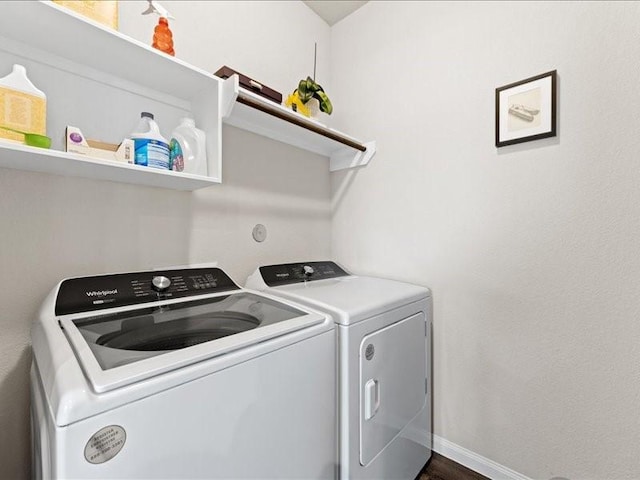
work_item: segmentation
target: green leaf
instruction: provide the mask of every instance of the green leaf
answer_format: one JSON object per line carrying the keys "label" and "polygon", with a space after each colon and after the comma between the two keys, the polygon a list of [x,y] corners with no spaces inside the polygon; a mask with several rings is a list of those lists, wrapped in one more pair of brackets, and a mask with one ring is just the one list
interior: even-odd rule
{"label": "green leaf", "polygon": [[331,115],[333,108],[330,100],[324,91],[320,90],[315,93],[314,97],[318,99],[320,108],[321,111],[329,115]]}
{"label": "green leaf", "polygon": [[313,95],[313,91],[312,91],[308,88],[308,84],[307,80],[302,80],[299,82],[298,91],[298,95],[300,98],[302,102],[306,104],[312,97]]}
{"label": "green leaf", "polygon": [[314,81],[311,77],[308,77],[300,81],[297,89],[298,95],[304,105],[312,98],[318,99],[320,107],[320,110],[328,114],[332,114],[333,108],[331,102],[321,86]]}
{"label": "green leaf", "polygon": [[307,77],[307,84],[309,88],[309,90],[315,93],[315,92],[323,90],[322,89],[322,87],[315,82],[311,77]]}

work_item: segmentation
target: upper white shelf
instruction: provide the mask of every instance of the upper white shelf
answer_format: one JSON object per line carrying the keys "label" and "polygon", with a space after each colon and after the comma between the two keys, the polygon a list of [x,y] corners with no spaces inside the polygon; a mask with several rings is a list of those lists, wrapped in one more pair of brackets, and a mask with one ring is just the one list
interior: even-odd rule
{"label": "upper white shelf", "polygon": [[[158,91],[189,100],[203,91],[220,82],[218,78],[203,70],[161,52],[147,45],[58,5],[47,1],[1,1],[0,6],[0,36],[12,40],[19,42],[73,62]],[[0,49],[4,49],[2,40],[0,42]]]}
{"label": "upper white shelf", "polygon": [[262,97],[239,86],[238,76],[234,75],[223,82],[222,89],[222,99],[221,103],[223,122],[313,152],[330,157],[330,171],[332,171],[366,165],[375,153],[375,142],[364,143],[350,136],[321,124]]}

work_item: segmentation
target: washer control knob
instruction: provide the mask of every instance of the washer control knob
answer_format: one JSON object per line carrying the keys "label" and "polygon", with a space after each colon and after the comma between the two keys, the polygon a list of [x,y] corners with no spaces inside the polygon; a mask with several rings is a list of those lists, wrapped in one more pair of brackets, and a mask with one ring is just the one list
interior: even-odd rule
{"label": "washer control knob", "polygon": [[313,275],[314,273],[314,268],[308,265],[304,265],[303,268],[303,273],[305,277],[309,277]]}
{"label": "washer control knob", "polygon": [[152,288],[156,291],[161,293],[166,291],[170,286],[172,281],[168,278],[164,276],[155,276],[152,280]]}

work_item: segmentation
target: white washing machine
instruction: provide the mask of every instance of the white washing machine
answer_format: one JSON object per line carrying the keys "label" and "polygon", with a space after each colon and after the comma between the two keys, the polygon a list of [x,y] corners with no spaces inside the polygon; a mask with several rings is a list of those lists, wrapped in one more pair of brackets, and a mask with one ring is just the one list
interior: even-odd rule
{"label": "white washing machine", "polygon": [[333,262],[307,262],[260,267],[248,280],[246,287],[275,294],[281,298],[302,303],[331,314],[336,323],[338,358],[339,434],[339,479],[414,479],[431,457],[431,336],[432,306],[430,290],[422,287],[384,279],[350,275]]}
{"label": "white washing machine", "polygon": [[140,272],[67,279],[56,286],[45,301],[32,331],[34,359],[31,371],[33,459],[34,478],[95,479],[134,478],[279,479],[335,479],[336,461],[335,353],[334,324],[329,316],[289,301],[239,288],[220,268],[195,268],[155,272]]}

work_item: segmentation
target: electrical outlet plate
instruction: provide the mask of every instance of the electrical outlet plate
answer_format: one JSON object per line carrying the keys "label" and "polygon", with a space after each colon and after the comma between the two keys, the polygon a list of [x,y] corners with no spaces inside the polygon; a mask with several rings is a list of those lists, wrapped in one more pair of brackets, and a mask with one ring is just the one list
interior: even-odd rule
{"label": "electrical outlet plate", "polygon": [[267,235],[267,230],[265,226],[261,224],[256,224],[254,228],[253,227],[252,235],[255,241],[258,242],[262,242],[266,239]]}

